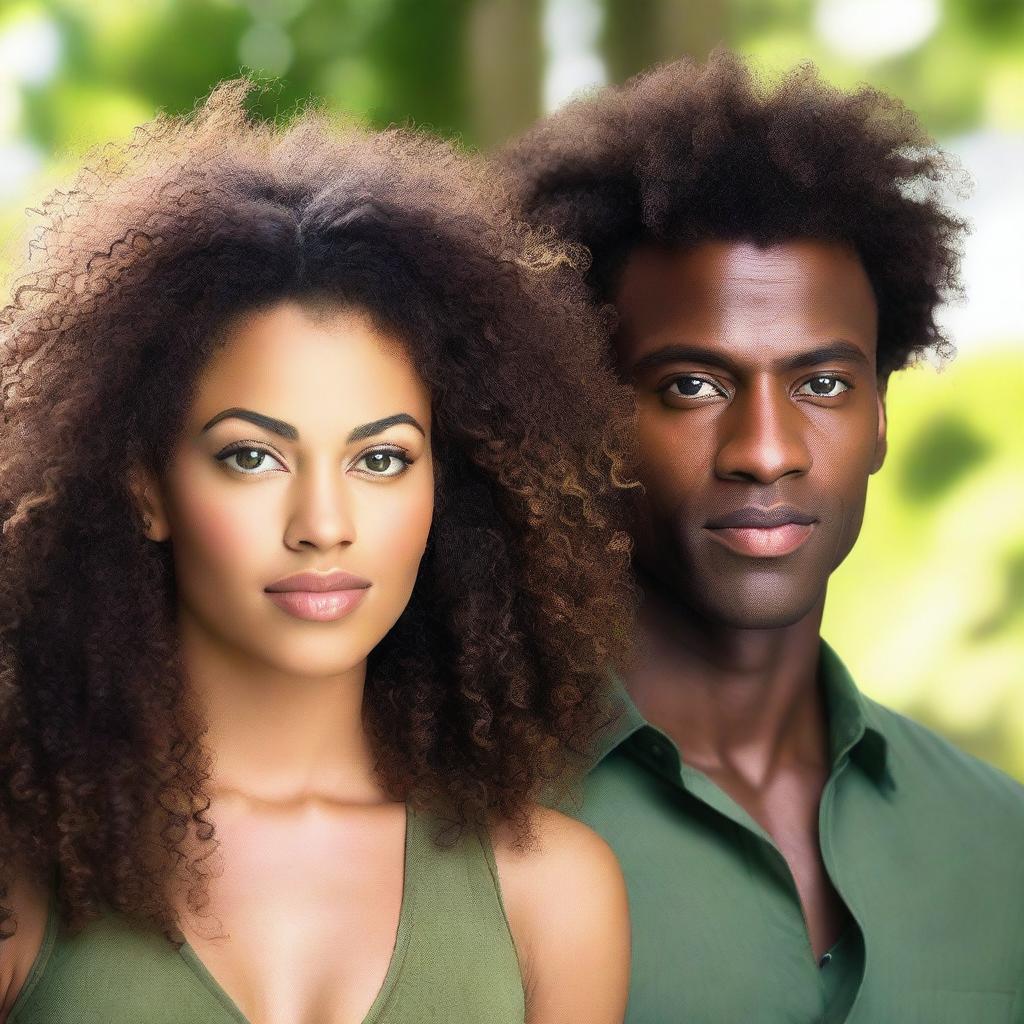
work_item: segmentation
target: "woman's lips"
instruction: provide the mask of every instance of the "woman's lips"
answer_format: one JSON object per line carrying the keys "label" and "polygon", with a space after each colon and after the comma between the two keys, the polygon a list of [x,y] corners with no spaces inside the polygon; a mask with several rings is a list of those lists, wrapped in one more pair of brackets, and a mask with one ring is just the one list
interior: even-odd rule
{"label": "woman's lips", "polygon": [[267,596],[285,612],[297,618],[314,621],[333,621],[341,618],[357,607],[365,595],[368,588],[360,588],[319,592],[295,590],[273,592],[267,591]]}
{"label": "woman's lips", "polygon": [[740,554],[755,557],[777,557],[789,554],[801,546],[814,529],[816,524],[787,523],[782,525],[769,527],[737,527],[709,529],[709,533],[721,544]]}

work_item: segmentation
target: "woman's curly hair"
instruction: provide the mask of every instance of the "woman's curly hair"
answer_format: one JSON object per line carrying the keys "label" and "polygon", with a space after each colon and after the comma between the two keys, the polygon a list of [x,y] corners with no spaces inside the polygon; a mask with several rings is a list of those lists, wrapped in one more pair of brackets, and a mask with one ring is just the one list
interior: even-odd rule
{"label": "woman's curly hair", "polygon": [[56,882],[62,918],[75,928],[107,909],[148,921],[171,936],[176,927],[167,881],[187,870],[189,906],[204,905],[207,878],[201,866],[212,847],[202,716],[190,699],[177,648],[171,546],[146,540],[128,485],[130,466],[153,468],[181,430],[197,377],[233,317],[287,299],[334,302],[364,311],[403,340],[432,396],[437,484],[434,522],[411,602],[397,624],[370,656],[364,705],[380,777],[392,797],[441,814],[457,829],[499,819],[529,837],[527,803],[581,764],[589,743],[610,712],[603,681],[626,647],[632,594],[616,496],[632,416],[629,397],[606,366],[605,326],[590,309],[574,250],[552,243],[516,220],[494,170],[418,133],[395,129],[372,135],[309,110],[286,128],[251,123],[243,110],[248,82],[226,83],[189,119],[160,118],[138,129],[129,143],[100,149],[68,190],[54,193],[41,207],[42,223],[0,322],[0,558],[0,864],[28,866]]}
{"label": "woman's curly hair", "polygon": [[749,240],[762,247],[806,237],[848,243],[857,251],[875,291],[879,309],[878,374],[883,378],[930,348],[947,358],[955,351],[934,319],[939,302],[959,293],[959,255],[965,223],[950,212],[944,195],[963,186],[959,170],[935,145],[914,115],[895,99],[866,86],[845,93],[825,83],[811,64],[800,65],[774,83],[764,82],[740,56],[718,50],[704,66],[677,61],[571,103],[498,153],[497,162],[513,173],[525,216],[590,249],[594,260],[587,279],[597,300],[611,303],[622,267],[630,251],[643,242],[686,248],[706,240]]}

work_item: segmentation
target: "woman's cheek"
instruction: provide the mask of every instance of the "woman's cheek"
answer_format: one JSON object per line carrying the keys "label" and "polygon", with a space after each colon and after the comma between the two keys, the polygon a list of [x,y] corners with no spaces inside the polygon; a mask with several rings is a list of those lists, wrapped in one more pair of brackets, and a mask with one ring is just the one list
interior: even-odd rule
{"label": "woman's cheek", "polygon": [[373,575],[374,562],[378,570],[395,578],[408,579],[410,587],[416,575],[430,529],[433,511],[433,492],[432,481],[419,480],[416,487],[407,489],[400,500],[382,500],[373,502],[365,511],[365,528],[359,531],[358,546],[362,549],[358,561],[365,566],[368,575]]}
{"label": "woman's cheek", "polygon": [[204,577],[204,589],[228,590],[244,583],[251,584],[253,575],[260,576],[261,552],[265,563],[272,550],[266,551],[269,528],[274,515],[273,503],[266,500],[254,501],[255,495],[244,492],[253,488],[239,487],[238,493],[210,495],[197,485],[179,490],[182,500],[172,525],[172,541],[179,573],[193,569]]}

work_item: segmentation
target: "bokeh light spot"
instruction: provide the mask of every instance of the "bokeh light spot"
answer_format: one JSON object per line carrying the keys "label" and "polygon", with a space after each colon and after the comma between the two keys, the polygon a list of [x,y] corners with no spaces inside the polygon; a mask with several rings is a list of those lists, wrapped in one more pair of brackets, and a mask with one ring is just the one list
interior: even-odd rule
{"label": "bokeh light spot", "polygon": [[15,19],[0,30],[0,75],[28,85],[39,85],[51,79],[59,66],[61,51],[61,36],[56,24],[43,14],[28,13]]}
{"label": "bokeh light spot", "polygon": [[893,57],[913,50],[925,41],[939,24],[941,14],[938,0],[818,0],[814,17],[815,29],[823,40],[836,52],[852,59],[872,61]]}
{"label": "bokeh light spot", "polygon": [[27,184],[40,170],[43,164],[43,155],[39,148],[23,138],[0,143],[0,201],[7,201],[21,194]]}
{"label": "bokeh light spot", "polygon": [[555,110],[581,89],[606,84],[607,75],[604,63],[598,52],[598,45],[603,20],[601,8],[594,0],[546,0],[543,11],[542,30],[546,59],[543,86],[543,103],[546,113]]}
{"label": "bokeh light spot", "polygon": [[273,76],[283,75],[291,65],[294,54],[294,49],[287,32],[278,25],[271,22],[258,21],[247,30],[239,42],[239,58],[243,64],[257,71]]}

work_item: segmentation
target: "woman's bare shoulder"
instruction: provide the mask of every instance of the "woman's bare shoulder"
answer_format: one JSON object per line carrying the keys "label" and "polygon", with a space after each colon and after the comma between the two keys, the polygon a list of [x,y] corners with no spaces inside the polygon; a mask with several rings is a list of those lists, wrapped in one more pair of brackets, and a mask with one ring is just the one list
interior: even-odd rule
{"label": "woman's bare shoulder", "polygon": [[[532,839],[524,845],[519,844],[512,828],[507,824],[498,825],[492,831],[492,841],[504,887],[506,868],[511,885],[525,880],[530,884],[546,884],[555,879],[559,885],[592,883],[613,885],[622,878],[617,859],[608,844],[585,824],[560,812],[536,804],[530,811]],[[582,880],[578,883],[573,880],[578,877]]]}
{"label": "woman's bare shoulder", "polygon": [[31,971],[34,962],[42,946],[48,913],[50,896],[45,887],[22,878],[8,884],[7,898],[2,903],[14,913],[4,926],[5,931],[14,932],[9,938],[0,940],[0,1024],[5,1021]]}
{"label": "woman's bare shoulder", "polygon": [[538,806],[531,811],[533,842],[522,848],[507,825],[494,829],[492,837],[506,912],[519,955],[527,993],[528,1022],[553,1022],[586,1020],[602,1024],[618,1024],[624,1015],[629,968],[629,919],[625,885],[618,862],[609,845],[587,826],[556,811]]}

